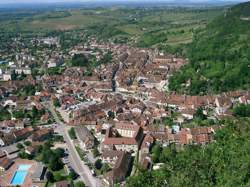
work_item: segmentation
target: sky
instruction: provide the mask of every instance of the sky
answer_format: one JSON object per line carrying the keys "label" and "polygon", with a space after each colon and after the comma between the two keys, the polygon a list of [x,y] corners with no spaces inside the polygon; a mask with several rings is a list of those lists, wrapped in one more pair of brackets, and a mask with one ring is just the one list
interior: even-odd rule
{"label": "sky", "polygon": [[[178,2],[181,0],[0,0],[0,4],[15,3],[48,3],[63,2],[67,3],[74,2],[93,2],[98,1],[102,2],[109,1],[115,1],[113,2],[120,1],[124,1],[141,2],[154,2],[159,1],[164,2],[162,1],[171,2]],[[198,3],[207,2],[211,1],[212,2],[220,1],[218,2],[243,2],[248,0],[188,0],[194,3],[196,2]],[[186,2],[185,0],[182,1]]]}

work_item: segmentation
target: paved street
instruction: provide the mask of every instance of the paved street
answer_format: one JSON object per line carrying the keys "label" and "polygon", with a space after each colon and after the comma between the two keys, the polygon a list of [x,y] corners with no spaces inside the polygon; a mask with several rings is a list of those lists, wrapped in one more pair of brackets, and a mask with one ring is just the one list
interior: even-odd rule
{"label": "paved street", "polygon": [[75,170],[80,176],[87,186],[92,187],[102,187],[101,182],[98,178],[94,177],[88,167],[89,166],[84,165],[83,161],[81,159],[76,150],[73,142],[70,138],[68,134],[68,129],[69,129],[66,124],[61,121],[58,117],[57,113],[55,111],[54,106],[50,103],[49,105],[47,102],[46,106],[49,110],[53,116],[55,120],[58,124],[56,131],[63,135],[65,141],[67,145],[69,153],[69,158],[70,162]]}

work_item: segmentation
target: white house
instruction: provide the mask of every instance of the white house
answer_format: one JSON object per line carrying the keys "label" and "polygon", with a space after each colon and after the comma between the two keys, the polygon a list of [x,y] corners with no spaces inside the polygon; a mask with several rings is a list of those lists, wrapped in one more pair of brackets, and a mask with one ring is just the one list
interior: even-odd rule
{"label": "white house", "polygon": [[7,72],[3,74],[3,79],[4,81],[8,81],[12,79],[11,77],[11,73],[9,72]]}

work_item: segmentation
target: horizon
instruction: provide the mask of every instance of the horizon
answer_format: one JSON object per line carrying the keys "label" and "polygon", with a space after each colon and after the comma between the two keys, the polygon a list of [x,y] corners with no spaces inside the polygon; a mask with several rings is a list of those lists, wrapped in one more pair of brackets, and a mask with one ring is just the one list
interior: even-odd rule
{"label": "horizon", "polygon": [[123,3],[129,3],[127,2],[134,3],[177,3],[175,4],[184,3],[186,4],[191,3],[196,3],[200,4],[205,3],[215,3],[213,4],[220,3],[235,3],[248,2],[248,0],[38,0],[34,2],[33,0],[2,0],[1,2],[0,0],[0,4],[46,4],[65,3],[65,4],[72,3],[82,3],[86,4],[93,3],[118,3],[116,4]]}

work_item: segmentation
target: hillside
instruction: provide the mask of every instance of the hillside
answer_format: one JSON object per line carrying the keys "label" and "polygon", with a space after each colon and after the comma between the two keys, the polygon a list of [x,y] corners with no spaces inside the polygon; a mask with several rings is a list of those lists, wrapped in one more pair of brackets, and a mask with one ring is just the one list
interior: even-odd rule
{"label": "hillside", "polygon": [[170,80],[170,90],[174,90],[179,92],[191,94],[199,94],[216,93],[230,90],[243,89],[249,89],[250,85],[250,9],[250,2],[246,2],[235,6],[229,9],[222,15],[217,18],[208,25],[205,30],[202,30],[196,33],[192,44],[189,46],[188,55],[190,62],[187,66],[183,67],[180,72],[176,72]]}
{"label": "hillside", "polygon": [[165,163],[161,170],[154,170],[150,172],[141,170],[134,176],[128,179],[127,183],[127,187],[160,187],[164,186],[177,187],[211,187],[209,186],[217,187],[228,186],[226,187],[243,186],[250,186],[250,168],[249,155],[250,151],[249,146],[250,130],[249,123],[249,119],[246,118],[232,122],[224,122],[225,128],[217,132],[216,137],[216,142],[208,145],[202,148],[198,146],[187,146],[184,151],[176,152],[176,148],[172,146],[161,148],[157,155],[159,158],[159,162]]}
{"label": "hillside", "polygon": [[[32,35],[53,35],[57,33],[63,43],[69,42],[73,44],[77,41],[81,40],[83,34],[90,35],[102,40],[108,40],[117,43],[124,43],[134,46],[145,47],[149,47],[161,45],[163,49],[171,53],[175,53],[175,49],[188,43],[192,42],[194,30],[203,28],[212,20],[220,14],[224,8],[209,8],[205,9],[191,8],[159,8],[155,7],[146,9],[142,8],[108,8],[59,10],[33,10],[32,12],[24,10],[10,11],[0,11],[0,42],[5,45],[9,40],[10,36],[22,33],[22,36],[28,38]],[[81,34],[81,38],[77,36]]]}

